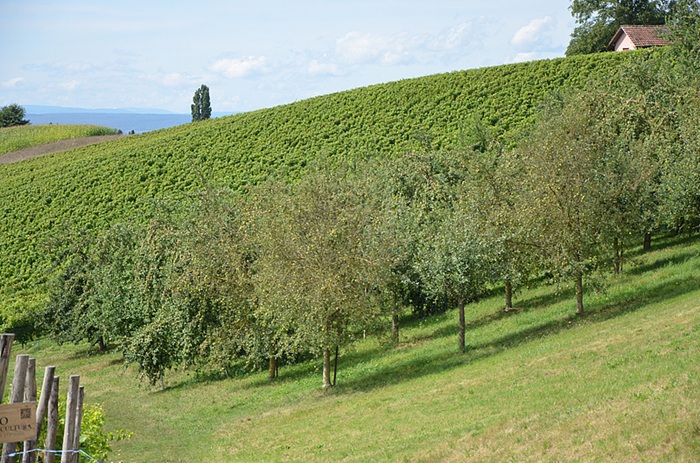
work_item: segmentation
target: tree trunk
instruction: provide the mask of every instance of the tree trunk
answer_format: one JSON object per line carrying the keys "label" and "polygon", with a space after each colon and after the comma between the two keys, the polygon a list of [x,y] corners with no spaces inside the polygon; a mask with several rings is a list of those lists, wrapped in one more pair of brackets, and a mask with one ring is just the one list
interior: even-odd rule
{"label": "tree trunk", "polygon": [[651,251],[651,244],[652,236],[651,232],[646,232],[644,237],[643,246],[643,252],[647,252]]}
{"label": "tree trunk", "polygon": [[504,283],[505,285],[505,310],[508,311],[513,309],[512,298],[512,284],[510,280],[506,279]]}
{"label": "tree trunk", "polygon": [[99,336],[97,341],[98,343],[98,349],[100,353],[103,353],[107,351],[107,347],[103,336]]}
{"label": "tree trunk", "polygon": [[273,355],[269,355],[269,359],[268,380],[271,381],[278,377],[278,363],[277,358]]}
{"label": "tree trunk", "polygon": [[338,364],[339,350],[339,346],[336,345],[335,352],[334,365],[333,378],[332,385],[335,386],[336,384],[337,374]]}
{"label": "tree trunk", "polygon": [[616,236],[613,243],[614,253],[614,258],[613,262],[614,266],[614,274],[617,275],[621,273],[621,249],[619,240]]}
{"label": "tree trunk", "polygon": [[393,346],[397,346],[399,343],[399,316],[398,312],[395,308],[392,314],[392,342]]}
{"label": "tree trunk", "polygon": [[466,329],[465,314],[465,306],[464,299],[460,298],[458,301],[459,313],[459,348],[460,352],[465,352],[465,333]]}
{"label": "tree trunk", "polygon": [[625,248],[624,246],[624,242],[622,242],[621,244],[620,242],[619,255],[619,272],[622,273],[624,269],[624,252]]}
{"label": "tree trunk", "polygon": [[323,348],[323,389],[326,390],[332,387],[331,378],[330,379],[331,369],[331,352],[329,348]]}
{"label": "tree trunk", "polygon": [[576,282],[576,294],[577,304],[576,313],[580,315],[584,313],[583,296],[583,271],[579,270],[575,272]]}

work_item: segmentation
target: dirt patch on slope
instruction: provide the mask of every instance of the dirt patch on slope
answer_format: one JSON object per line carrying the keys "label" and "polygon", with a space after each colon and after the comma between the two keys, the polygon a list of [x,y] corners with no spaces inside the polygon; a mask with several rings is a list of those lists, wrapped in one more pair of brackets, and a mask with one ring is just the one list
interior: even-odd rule
{"label": "dirt patch on slope", "polygon": [[20,150],[0,155],[0,164],[6,164],[20,161],[67,150],[99,143],[123,137],[126,135],[120,134],[118,135],[113,135],[93,136],[59,141],[57,142],[34,146]]}

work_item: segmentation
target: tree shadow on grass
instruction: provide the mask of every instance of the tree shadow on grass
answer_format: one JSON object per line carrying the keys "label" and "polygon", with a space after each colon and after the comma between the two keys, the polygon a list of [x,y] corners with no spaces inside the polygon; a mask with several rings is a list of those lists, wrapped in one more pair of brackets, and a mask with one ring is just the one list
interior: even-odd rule
{"label": "tree shadow on grass", "polygon": [[575,290],[571,287],[559,289],[544,294],[523,299],[516,304],[517,305],[525,310],[529,310],[547,307],[573,298],[575,294]]}
{"label": "tree shadow on grass", "polygon": [[630,269],[625,271],[624,273],[630,275],[639,275],[651,271],[657,270],[670,265],[679,265],[693,258],[698,258],[698,252],[688,251],[684,252],[676,253],[672,256],[655,260],[655,261],[643,264],[632,264]]}
{"label": "tree shadow on grass", "polygon": [[651,285],[637,291],[632,299],[622,299],[624,295],[609,301],[602,305],[591,304],[590,310],[581,315],[572,314],[559,319],[504,335],[491,341],[470,346],[463,356],[456,352],[442,351],[438,353],[403,359],[394,362],[389,365],[378,368],[370,374],[361,375],[354,379],[342,382],[336,392],[341,393],[352,393],[358,391],[367,391],[446,371],[472,363],[478,360],[496,355],[510,348],[515,347],[577,327],[582,322],[588,324],[601,322],[636,311],[647,305],[656,303],[697,290],[700,282],[697,277],[680,277],[655,285]]}

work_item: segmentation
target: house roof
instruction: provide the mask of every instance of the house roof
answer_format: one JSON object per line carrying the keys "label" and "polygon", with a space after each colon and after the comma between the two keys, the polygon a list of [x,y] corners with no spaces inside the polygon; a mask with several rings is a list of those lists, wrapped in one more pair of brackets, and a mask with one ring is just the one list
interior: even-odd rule
{"label": "house roof", "polygon": [[670,31],[668,27],[664,25],[624,25],[619,27],[612,39],[609,43],[608,47],[612,49],[623,34],[627,35],[634,45],[638,48],[669,45],[670,41],[667,37]]}

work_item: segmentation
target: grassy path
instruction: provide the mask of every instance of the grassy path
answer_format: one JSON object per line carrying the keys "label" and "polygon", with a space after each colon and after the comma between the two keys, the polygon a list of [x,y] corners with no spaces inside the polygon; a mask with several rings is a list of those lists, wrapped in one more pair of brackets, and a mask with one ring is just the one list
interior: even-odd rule
{"label": "grassy path", "polygon": [[16,162],[58,152],[64,151],[76,148],[95,144],[119,138],[126,135],[107,135],[84,137],[32,146],[27,148],[0,155],[0,164],[6,164]]}

